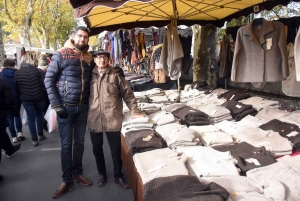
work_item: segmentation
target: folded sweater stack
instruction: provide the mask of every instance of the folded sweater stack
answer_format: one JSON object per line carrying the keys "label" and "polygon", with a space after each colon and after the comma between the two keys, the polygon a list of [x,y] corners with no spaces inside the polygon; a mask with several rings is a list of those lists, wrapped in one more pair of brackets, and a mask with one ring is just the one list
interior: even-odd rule
{"label": "folded sweater stack", "polygon": [[209,115],[209,119],[211,124],[214,124],[220,122],[224,120],[228,120],[229,121],[234,119],[232,117],[229,110],[224,107],[215,105],[216,104],[209,104],[207,105],[202,105],[194,108],[199,110]]}
{"label": "folded sweater stack", "polygon": [[257,110],[256,110],[251,106],[253,105],[247,105],[240,103],[239,102],[230,100],[221,105],[223,106],[229,110],[233,118],[237,121],[239,121],[248,115],[256,116],[255,115],[257,114]]}
{"label": "folded sweater stack", "polygon": [[182,124],[184,124],[188,126],[195,125],[209,125],[209,119],[207,114],[191,107],[187,106],[176,109],[172,112],[174,116],[180,119]]}

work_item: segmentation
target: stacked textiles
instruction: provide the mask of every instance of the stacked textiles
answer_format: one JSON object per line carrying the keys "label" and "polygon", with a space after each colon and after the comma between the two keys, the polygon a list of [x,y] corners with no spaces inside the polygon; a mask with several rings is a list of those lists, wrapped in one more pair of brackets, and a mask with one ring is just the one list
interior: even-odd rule
{"label": "stacked textiles", "polygon": [[227,101],[231,100],[234,101],[238,101],[244,99],[246,99],[250,97],[249,94],[241,92],[242,91],[236,90],[230,90],[226,92],[221,94],[220,96],[219,94],[218,98],[222,99],[220,98],[223,98],[227,100]]}
{"label": "stacked textiles", "polygon": [[149,115],[150,121],[154,123],[154,124],[161,125],[162,125],[174,122],[175,120],[174,115],[172,113],[164,111],[159,111],[154,113],[153,113]]}
{"label": "stacked textiles", "polygon": [[186,106],[185,103],[172,103],[174,104],[166,105],[161,107],[162,110],[168,112],[172,112],[177,109],[182,107]]}
{"label": "stacked textiles", "polygon": [[229,134],[237,140],[246,142],[256,147],[260,147],[263,146],[267,149],[266,150],[270,151],[272,156],[277,156],[291,154],[292,152],[292,148],[291,144],[287,138],[282,137],[279,133],[272,131],[265,131],[259,128],[253,128],[249,126],[239,125],[237,123],[226,121],[224,121],[214,125],[216,126],[216,127],[225,132]]}
{"label": "stacked textiles", "polygon": [[197,125],[209,125],[209,119],[207,114],[198,110],[188,106],[184,106],[175,110],[172,112],[174,116],[180,119],[182,124],[184,124],[188,126]]}
{"label": "stacked textiles", "polygon": [[192,89],[188,91],[181,91],[180,96],[180,102],[187,102],[193,100],[197,100],[203,98],[205,95],[203,91],[199,91],[194,89]]}
{"label": "stacked textiles", "polygon": [[280,102],[276,101],[265,99],[261,97],[254,97],[256,96],[252,97],[242,100],[238,101],[240,102],[247,105],[249,104],[253,106],[253,108],[257,110],[258,111],[259,111],[268,106],[270,106],[278,108],[279,107],[279,103]]}
{"label": "stacked textiles", "polygon": [[[160,108],[163,107],[164,104],[160,103],[138,103],[138,107],[139,109],[147,114],[155,112],[160,111]],[[150,111],[152,112],[149,112]]]}
{"label": "stacked textiles", "polygon": [[192,100],[187,102],[186,105],[193,107],[196,107],[211,104],[217,105],[221,105],[225,102],[227,101],[224,99],[218,99],[218,95],[216,94],[210,94],[205,96],[200,99]]}
{"label": "stacked textiles", "polygon": [[290,113],[286,111],[281,110],[276,107],[270,106],[268,106],[258,112],[256,116],[257,117],[261,119],[266,119],[270,120],[275,119],[279,119],[284,117],[290,115]]}
{"label": "stacked textiles", "polygon": [[224,188],[217,184],[212,182],[205,184],[201,183],[195,176],[183,175],[179,175],[177,176],[163,177],[154,179],[144,185],[143,190],[144,200],[147,201],[171,201],[169,200],[176,201],[190,201],[194,200],[213,201],[223,201],[228,199],[229,194]]}
{"label": "stacked textiles", "polygon": [[224,132],[220,131],[217,127],[214,127],[213,125],[210,125],[206,126],[191,126],[188,128],[192,129],[197,132],[197,137],[199,137],[201,141],[204,146],[214,146],[228,144],[232,144],[233,142],[233,141],[232,137]]}
{"label": "stacked textiles", "polygon": [[127,132],[125,136],[125,140],[128,147],[130,151],[131,155],[144,152],[167,147],[166,143],[161,137],[157,135],[155,131],[151,129],[139,129],[141,130],[136,130]]}
{"label": "stacked textiles", "polygon": [[167,96],[165,94],[163,90],[159,88],[155,88],[147,91],[145,91],[145,95],[151,99],[153,103],[154,102],[167,102],[169,101]]}
{"label": "stacked textiles", "polygon": [[284,122],[280,121],[276,119],[273,119],[267,123],[260,126],[261,129],[266,130],[271,130],[277,132],[283,137],[287,138],[293,145],[293,148],[298,151],[300,151],[300,133],[299,135],[300,130],[298,126],[297,125]]}
{"label": "stacked textiles", "polygon": [[163,149],[158,149],[142,153],[138,153],[133,156],[133,160],[138,173],[140,174],[143,185],[152,180],[156,178],[173,176],[182,175],[189,175],[188,171],[185,165],[187,158],[185,155],[179,155],[175,152],[167,148],[161,148]]}
{"label": "stacked textiles", "polygon": [[286,116],[279,118],[278,119],[278,120],[289,123],[293,124],[300,125],[300,110],[298,110],[290,113]]}
{"label": "stacked textiles", "polygon": [[230,100],[222,104],[222,106],[223,106],[229,110],[233,118],[237,121],[239,121],[248,115],[256,116],[255,115],[257,114],[257,110],[256,110],[251,106],[253,105],[247,105],[240,103],[239,102]]}
{"label": "stacked textiles", "polygon": [[210,116],[209,117],[210,124],[215,124],[224,120],[228,120],[229,121],[234,119],[232,117],[229,110],[224,107],[215,105],[216,104],[209,104],[207,105],[200,105],[193,108],[200,110]]}
{"label": "stacked textiles", "polygon": [[124,113],[123,116],[124,117],[121,130],[122,134],[124,135],[128,132],[134,130],[147,129],[151,129],[153,126],[153,122],[152,124],[149,120],[149,118],[147,115],[143,115],[142,117],[130,119],[131,116],[129,112],[126,113]]}
{"label": "stacked textiles", "polygon": [[252,169],[269,165],[274,163],[277,161],[271,156],[270,152],[265,149],[265,147],[255,147],[251,145],[246,142],[241,142],[241,143],[230,145],[228,145],[216,146],[212,148],[218,151],[225,152],[229,151],[233,157],[237,160],[237,165],[241,170],[244,174],[248,171]]}
{"label": "stacked textiles", "polygon": [[160,126],[156,126],[155,130],[158,134],[162,136],[162,137],[166,142],[168,146],[172,149],[176,148],[180,146],[188,146],[201,145],[199,138],[197,138],[195,134],[196,134],[194,130],[190,129],[184,125],[183,125],[176,123],[169,123],[171,124],[167,124]]}
{"label": "stacked textiles", "polygon": [[300,196],[300,155],[292,157],[286,156],[281,158],[275,163],[264,167],[256,168],[251,170],[246,173],[249,178],[260,184],[261,188],[264,189],[264,194],[269,197],[273,200],[279,200],[298,201]]}
{"label": "stacked textiles", "polygon": [[187,156],[187,165],[191,170],[198,178],[205,177],[214,177],[230,175],[233,176],[238,176],[239,172],[235,165],[237,161],[231,156],[230,152],[220,152],[210,147],[196,146],[191,147],[185,147],[176,150],[181,151]]}

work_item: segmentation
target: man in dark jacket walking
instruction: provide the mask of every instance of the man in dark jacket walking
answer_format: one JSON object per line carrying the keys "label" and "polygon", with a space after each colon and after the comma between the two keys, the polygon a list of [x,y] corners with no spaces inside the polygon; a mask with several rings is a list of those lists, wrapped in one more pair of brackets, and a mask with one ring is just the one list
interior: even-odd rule
{"label": "man in dark jacket walking", "polygon": [[[26,138],[25,137],[22,132],[22,123],[20,115],[21,103],[20,95],[18,91],[15,89],[14,80],[14,76],[18,69],[16,68],[15,67],[15,60],[13,59],[6,58],[3,64],[4,68],[1,73],[3,78],[7,81],[11,89],[14,96],[14,102],[12,106],[8,111],[8,115],[9,129],[13,142],[16,143],[20,140],[24,140]],[[17,131],[15,129],[16,127]]]}
{"label": "man in dark jacket walking", "polygon": [[44,111],[43,113],[46,95],[45,97],[45,90],[43,81],[42,76],[37,67],[35,66],[33,60],[29,57],[31,56],[24,54],[21,59],[20,69],[16,72],[14,77],[16,90],[20,93],[20,98],[27,114],[28,120],[28,126],[31,134],[32,142],[32,146],[38,146],[39,143],[38,140],[41,141],[45,139],[43,132]]}
{"label": "man in dark jacket walking", "polygon": [[[89,179],[83,176],[82,160],[84,149],[84,137],[86,130],[88,110],[88,104],[90,92],[90,80],[92,71],[95,65],[91,53],[87,52],[88,48],[89,32],[87,28],[82,26],[76,28],[71,38],[65,43],[64,47],[56,52],[53,56],[50,64],[47,70],[45,78],[45,84],[50,102],[51,106],[56,110],[61,140],[61,160],[63,173],[62,178],[63,181],[61,185],[52,196],[54,198],[59,198],[69,191],[74,189],[73,181],[80,183],[85,186],[92,185],[93,182]],[[58,83],[58,87],[56,87],[56,83]]]}
{"label": "man in dark jacket walking", "polygon": [[[8,127],[7,114],[7,110],[12,106],[14,99],[12,92],[8,84],[5,79],[1,78],[0,79],[0,152],[4,149],[6,153],[7,157],[11,157],[15,155],[16,152],[20,149],[21,145],[20,143],[15,145],[12,145],[9,137],[6,131],[7,125]],[[4,176],[0,175],[0,180],[2,180]],[[0,163],[1,161],[2,153],[1,155],[0,153]]]}

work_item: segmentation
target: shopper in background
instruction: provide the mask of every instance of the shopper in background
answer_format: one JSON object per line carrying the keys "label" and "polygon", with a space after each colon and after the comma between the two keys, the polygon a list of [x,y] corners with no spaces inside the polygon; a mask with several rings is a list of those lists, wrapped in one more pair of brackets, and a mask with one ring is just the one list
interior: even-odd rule
{"label": "shopper in background", "polygon": [[19,69],[15,68],[15,60],[13,59],[6,58],[4,61],[3,65],[4,69],[1,73],[2,78],[4,78],[8,83],[12,91],[14,98],[14,102],[12,106],[8,111],[7,115],[8,117],[9,127],[9,131],[11,135],[13,143],[16,143],[21,140],[24,140],[25,138],[22,131],[22,123],[20,115],[21,103],[20,95],[18,91],[15,89],[14,78],[15,73]]}
{"label": "shopper in background", "polygon": [[[15,144],[17,145],[12,145],[9,137],[6,131],[7,126],[9,125],[7,119],[7,112],[9,108],[13,105],[14,101],[14,97],[9,85],[4,78],[0,78],[0,153],[2,152],[2,149],[5,150],[7,157],[11,157],[15,155],[16,152],[20,149],[21,145],[21,143]],[[0,180],[2,180],[4,176],[0,174]],[[0,154],[0,162],[1,162],[2,154]]]}
{"label": "shopper in background", "polygon": [[28,124],[31,135],[32,141],[32,146],[38,146],[39,142],[45,139],[43,132],[44,110],[45,101],[46,97],[45,94],[45,90],[42,76],[37,67],[34,66],[34,62],[26,53],[21,59],[20,70],[17,71],[14,78],[16,90],[20,93],[20,98],[26,112],[28,120]]}

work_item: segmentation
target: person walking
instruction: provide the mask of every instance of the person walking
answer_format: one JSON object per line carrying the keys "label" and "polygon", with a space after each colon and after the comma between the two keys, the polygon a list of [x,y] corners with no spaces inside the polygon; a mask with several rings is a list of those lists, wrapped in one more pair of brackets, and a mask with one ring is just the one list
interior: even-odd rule
{"label": "person walking", "polygon": [[96,161],[97,168],[99,175],[97,182],[97,186],[101,187],[105,185],[107,180],[106,167],[103,150],[103,134],[105,131],[111,151],[111,154],[114,166],[114,180],[121,188],[125,189],[129,188],[126,182],[123,178],[122,170],[121,149],[121,139],[120,132],[123,120],[123,105],[122,98],[131,110],[131,117],[133,118],[142,116],[137,107],[137,103],[134,95],[128,83],[125,78],[118,75],[114,70],[112,66],[109,66],[110,53],[102,49],[94,53],[94,60],[96,64],[95,68],[93,70],[90,88],[91,93],[89,101],[88,129],[90,130],[91,140],[93,147],[93,151]]}
{"label": "person walking", "polygon": [[38,68],[34,65],[34,61],[30,57],[30,56],[26,54],[22,56],[20,63],[20,69],[15,74],[14,80],[16,89],[20,94],[20,98],[26,112],[28,120],[28,124],[32,140],[32,146],[38,146],[39,142],[45,139],[43,132],[44,109],[45,99],[45,89],[44,84],[41,73],[39,72]]}
{"label": "person walking", "polygon": [[[84,138],[86,129],[88,110],[88,103],[90,92],[90,80],[92,71],[95,65],[92,54],[88,52],[89,31],[86,27],[80,26],[75,29],[75,30],[72,36],[65,44],[63,48],[54,53],[46,73],[45,80],[45,84],[50,102],[51,105],[55,110],[57,114],[58,127],[61,140],[61,153],[62,183],[52,196],[54,198],[58,198],[62,196],[66,193],[74,189],[73,182],[77,182],[85,186],[89,186],[94,183],[83,175],[82,161],[84,150]],[[58,87],[56,87],[56,83],[58,83]]]}
{"label": "person walking", "polygon": [[[7,113],[8,109],[13,105],[14,101],[14,97],[9,85],[6,80],[0,77],[0,151],[5,150],[7,157],[13,157],[21,147],[21,143],[15,144],[17,145],[12,145],[9,137],[6,131],[7,125],[8,127]],[[0,180],[4,179],[2,174],[0,174],[0,175]],[[1,163],[2,154],[0,154],[0,161]]]}
{"label": "person walking", "polygon": [[12,106],[8,111],[7,115],[8,117],[9,127],[9,131],[11,135],[13,143],[17,143],[17,142],[25,139],[25,136],[23,135],[22,128],[22,123],[20,115],[21,103],[20,95],[18,91],[15,89],[14,80],[14,76],[18,69],[16,68],[15,67],[15,60],[13,59],[6,58],[4,61],[3,65],[4,69],[1,73],[2,78],[4,78],[8,83],[12,91],[14,98],[14,102]]}

